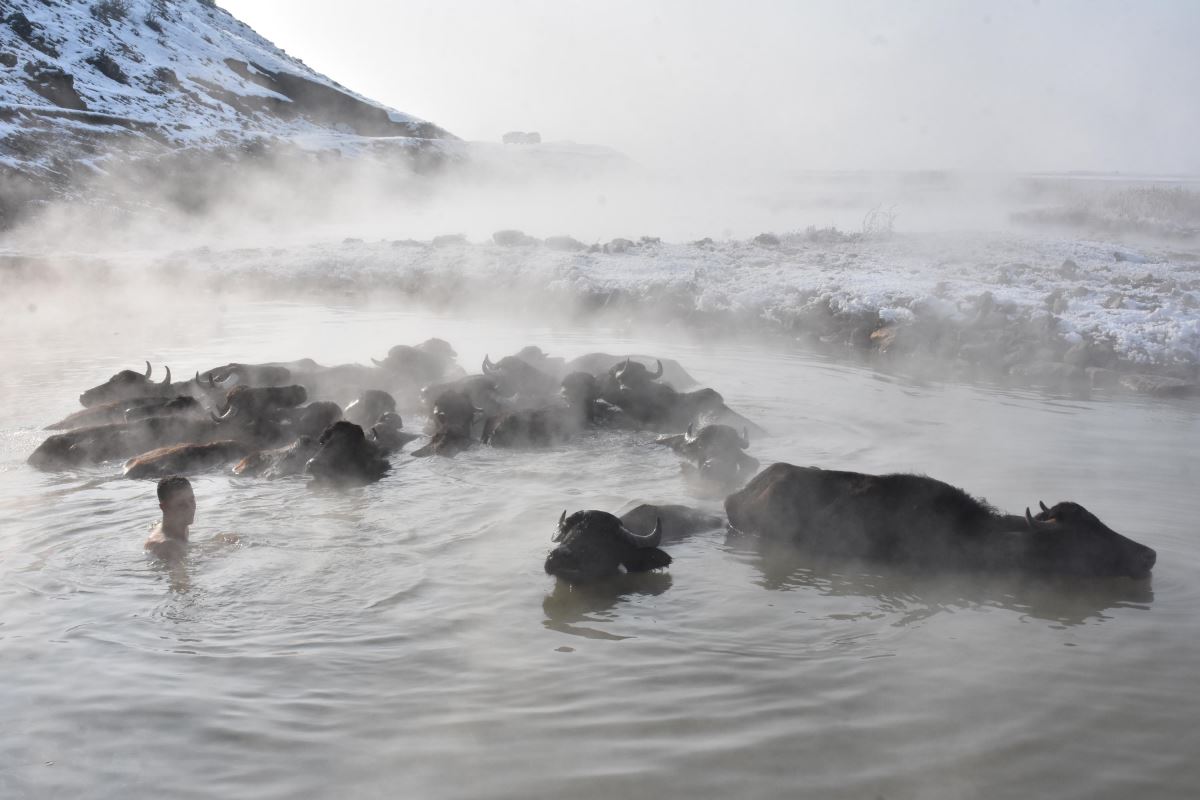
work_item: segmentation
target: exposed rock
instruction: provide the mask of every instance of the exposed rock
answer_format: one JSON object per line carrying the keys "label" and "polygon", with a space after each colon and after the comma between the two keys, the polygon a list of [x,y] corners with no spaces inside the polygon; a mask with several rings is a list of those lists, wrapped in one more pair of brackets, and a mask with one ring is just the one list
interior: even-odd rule
{"label": "exposed rock", "polygon": [[546,239],[544,243],[547,248],[558,251],[571,252],[578,252],[589,248],[583,243],[569,236],[553,236]]}
{"label": "exposed rock", "polygon": [[1136,393],[1159,397],[1176,397],[1189,396],[1197,392],[1200,387],[1195,383],[1181,379],[1158,375],[1140,374],[1123,375],[1119,382],[1121,386]]}
{"label": "exposed rock", "polygon": [[603,249],[605,253],[624,253],[635,246],[634,242],[630,240],[622,238],[615,238],[605,245]]}
{"label": "exposed rock", "polygon": [[778,247],[781,243],[779,237],[772,233],[759,233],[752,241],[759,246],[768,247]]}
{"label": "exposed rock", "polygon": [[506,247],[535,245],[540,242],[536,238],[528,236],[522,231],[509,229],[495,232],[492,237],[495,244]]}

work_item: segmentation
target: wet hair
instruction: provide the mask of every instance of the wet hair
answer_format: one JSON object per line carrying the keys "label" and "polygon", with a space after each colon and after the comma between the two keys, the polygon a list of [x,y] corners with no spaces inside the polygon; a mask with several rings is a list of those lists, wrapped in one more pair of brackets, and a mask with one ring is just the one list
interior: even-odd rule
{"label": "wet hair", "polygon": [[165,503],[173,495],[185,489],[191,489],[190,481],[185,477],[176,475],[164,478],[159,481],[157,485],[157,496],[160,503]]}

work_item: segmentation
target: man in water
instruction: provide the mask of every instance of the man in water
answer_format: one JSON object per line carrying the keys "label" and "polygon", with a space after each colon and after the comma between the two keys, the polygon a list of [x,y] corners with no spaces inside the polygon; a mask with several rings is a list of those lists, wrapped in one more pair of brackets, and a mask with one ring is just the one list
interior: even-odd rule
{"label": "man in water", "polygon": [[157,494],[163,514],[162,520],[154,526],[143,547],[165,561],[180,558],[186,550],[188,542],[188,528],[194,521],[196,506],[194,494],[190,482],[183,476],[172,476],[160,480],[157,486]]}

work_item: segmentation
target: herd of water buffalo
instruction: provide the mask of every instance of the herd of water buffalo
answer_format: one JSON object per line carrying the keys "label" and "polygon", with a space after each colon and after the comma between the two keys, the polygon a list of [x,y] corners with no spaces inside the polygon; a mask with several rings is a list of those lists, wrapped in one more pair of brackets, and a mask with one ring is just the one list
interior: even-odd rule
{"label": "herd of water buffalo", "polygon": [[[51,470],[122,460],[129,478],[154,478],[230,467],[236,475],[267,478],[308,475],[315,485],[348,486],[378,481],[390,468],[389,456],[423,435],[427,440],[411,455],[451,457],[479,444],[507,448],[550,447],[593,428],[657,432],[657,441],[679,453],[690,476],[725,495],[726,519],[683,506],[641,506],[620,517],[596,509],[561,515],[545,571],[573,583],[669,566],[671,558],[661,546],[695,531],[724,527],[764,538],[789,541],[818,555],[879,560],[925,569],[957,569],[1082,576],[1146,577],[1155,563],[1156,552],[1113,531],[1077,503],[1064,502],[1020,515],[1003,514],[954,486],[917,474],[872,475],[776,463],[759,472],[759,462],[747,453],[751,431],[764,432],[730,408],[716,390],[700,387],[677,361],[594,353],[566,362],[531,346],[495,362],[485,357],[480,374],[467,375],[447,341],[431,339],[415,346],[397,345],[371,367],[354,364],[326,367],[311,360],[261,364],[230,363],[173,383],[169,368],[155,381],[148,361],[144,372],[124,370],[79,396],[83,409],[46,428],[55,431],[28,459],[34,467]],[[400,413],[428,418],[424,435],[405,431]]]}

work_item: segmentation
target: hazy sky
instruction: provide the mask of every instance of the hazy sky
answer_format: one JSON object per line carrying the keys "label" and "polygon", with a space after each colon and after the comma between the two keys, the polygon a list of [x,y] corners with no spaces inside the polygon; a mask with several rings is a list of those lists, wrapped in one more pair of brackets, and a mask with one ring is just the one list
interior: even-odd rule
{"label": "hazy sky", "polygon": [[577,0],[218,0],[219,4],[307,64],[359,93],[436,123],[466,139],[495,140],[507,130],[537,130],[547,139],[610,145],[645,163],[686,169],[696,166],[867,169],[1092,170],[1200,174],[1200,0],[1118,2],[1107,0],[1031,0],[942,2],[909,0],[833,0],[829,2]]}

